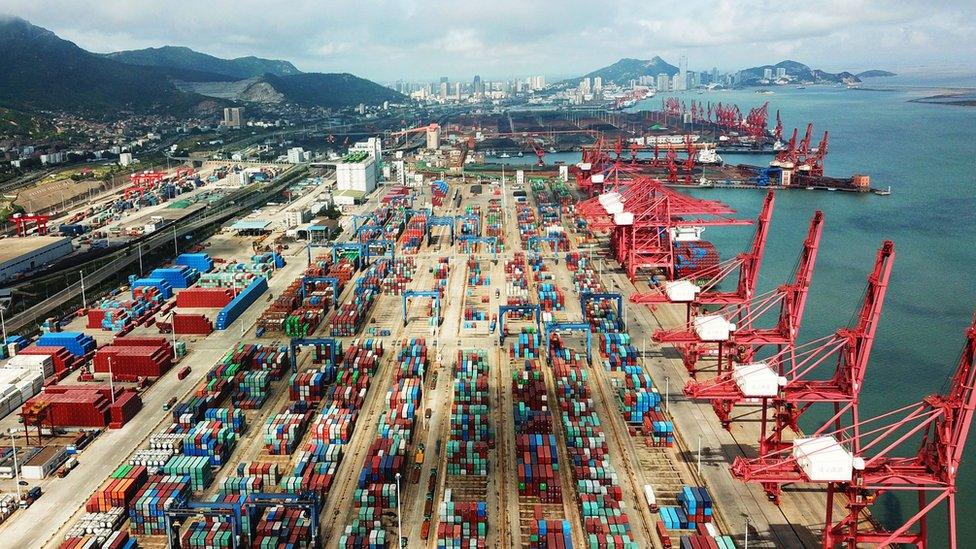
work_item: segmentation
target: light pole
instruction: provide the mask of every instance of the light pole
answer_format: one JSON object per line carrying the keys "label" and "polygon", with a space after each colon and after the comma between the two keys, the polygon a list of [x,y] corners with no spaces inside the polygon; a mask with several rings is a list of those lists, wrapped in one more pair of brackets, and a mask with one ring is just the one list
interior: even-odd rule
{"label": "light pole", "polygon": [[115,402],[114,381],[114,376],[112,366],[112,359],[111,354],[108,358],[108,365],[109,375],[110,389],[112,404],[116,403]]}
{"label": "light pole", "polygon": [[138,245],[139,272],[141,278],[143,271],[143,262],[141,248],[141,241]]}
{"label": "light pole", "polygon": [[7,338],[7,334],[5,326],[4,312],[7,306],[0,305],[0,328],[2,328],[2,332],[3,340],[2,345],[6,347]]}
{"label": "light pole", "polygon": [[702,435],[698,433],[698,446],[697,467],[697,471],[700,476],[701,474],[701,468],[702,446]]}
{"label": "light pole", "polygon": [[744,545],[744,549],[748,549],[749,543],[749,534],[750,520],[748,516],[746,517],[745,536]]}
{"label": "light pole", "polygon": [[174,256],[179,255],[178,246],[176,227],[174,223],[173,230],[174,252]]}
{"label": "light pole", "polygon": [[665,380],[666,384],[665,403],[665,411],[669,413],[669,395],[670,377],[666,376]]}
{"label": "light pole", "polygon": [[83,271],[79,271],[81,284],[81,293],[83,301],[83,308],[87,309],[87,303],[85,291],[84,276]]}
{"label": "light pole", "polygon": [[403,541],[402,532],[401,514],[400,491],[400,483],[401,475],[398,471],[395,476],[396,480],[397,494],[396,492],[397,502],[397,523],[398,533],[397,548],[402,547],[402,539]]}
{"label": "light pole", "polygon": [[12,428],[8,430],[11,440],[12,449],[17,493],[17,499],[19,504],[22,498],[21,492],[20,481],[20,474],[17,456],[16,445],[15,441],[14,432]]}

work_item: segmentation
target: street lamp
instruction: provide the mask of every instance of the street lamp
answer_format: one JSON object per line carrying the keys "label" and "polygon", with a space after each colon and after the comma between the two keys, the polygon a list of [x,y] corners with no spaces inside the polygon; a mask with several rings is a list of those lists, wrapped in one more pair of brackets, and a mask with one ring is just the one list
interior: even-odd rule
{"label": "street lamp", "polygon": [[403,540],[402,533],[401,513],[400,492],[400,483],[401,475],[398,471],[395,476],[396,480],[396,484],[397,490],[396,494],[397,500],[397,521],[398,535],[397,548],[402,547]]}
{"label": "street lamp", "polygon": [[83,302],[83,308],[87,308],[87,303],[85,291],[84,276],[84,275],[83,271],[79,271],[81,283],[81,291]]}
{"label": "street lamp", "polygon": [[670,377],[666,376],[665,380],[666,384],[665,405],[665,411],[669,413],[669,397]]}
{"label": "street lamp", "polygon": [[6,306],[0,304],[0,328],[2,328],[2,332],[3,340],[2,345],[6,346],[7,338],[7,334],[5,325],[4,312],[6,310]]}
{"label": "street lamp", "polygon": [[13,427],[8,430],[11,439],[14,467],[15,480],[16,480],[17,494],[18,504],[22,498],[21,492],[20,481],[20,474],[18,462],[17,457],[17,453]]}
{"label": "street lamp", "polygon": [[702,447],[702,435],[698,433],[698,446],[697,467],[697,471],[700,476],[701,474],[701,469]]}

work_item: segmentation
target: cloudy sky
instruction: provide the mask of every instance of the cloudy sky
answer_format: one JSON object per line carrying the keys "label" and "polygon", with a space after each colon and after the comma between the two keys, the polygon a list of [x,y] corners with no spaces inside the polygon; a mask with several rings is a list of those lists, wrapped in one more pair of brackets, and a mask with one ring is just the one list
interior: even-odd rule
{"label": "cloudy sky", "polygon": [[649,58],[657,54],[674,64],[681,53],[688,56],[690,70],[713,67],[730,71],[789,58],[828,70],[957,65],[976,66],[976,0],[807,0],[799,3],[785,0],[685,0],[681,2],[650,0],[595,1],[591,0],[429,0],[291,0],[285,3],[265,0],[1,0],[0,12],[23,17],[89,50],[103,52],[177,44],[222,57],[253,55],[290,60],[303,71],[349,72],[377,80],[428,79],[443,75],[463,79],[477,73],[486,78],[543,74],[551,78],[587,72],[623,57]]}

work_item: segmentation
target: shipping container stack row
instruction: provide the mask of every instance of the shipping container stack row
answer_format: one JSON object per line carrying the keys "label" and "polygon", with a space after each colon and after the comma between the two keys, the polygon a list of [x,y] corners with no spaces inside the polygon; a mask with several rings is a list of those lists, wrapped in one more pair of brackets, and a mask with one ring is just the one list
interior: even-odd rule
{"label": "shipping container stack row", "polygon": [[416,260],[412,257],[399,257],[390,262],[390,267],[386,275],[381,282],[381,289],[384,295],[401,295],[406,290],[409,283],[414,277],[416,273]]}
{"label": "shipping container stack row", "polygon": [[305,442],[296,455],[295,466],[290,473],[282,478],[281,485],[286,492],[297,493],[313,493],[323,502],[331,487],[344,454],[345,447],[350,441],[355,429],[362,405],[383,352],[383,346],[379,341],[368,339],[351,343],[343,355],[338,376],[332,384],[326,386],[321,399],[322,409],[314,413]]}
{"label": "shipping container stack row", "polygon": [[[490,423],[489,368],[487,353],[482,349],[468,350],[459,350],[454,369],[454,395],[450,419],[450,431],[447,443],[445,492],[438,509],[437,546],[445,548],[476,547],[487,547],[487,504],[489,464],[489,454],[495,443]],[[422,458],[418,456],[416,468],[421,466]]]}
{"label": "shipping container stack row", "polygon": [[[306,269],[304,274],[292,281],[264,310],[258,320],[257,325],[260,335],[269,334],[280,334],[286,330],[286,325],[295,310],[302,306],[303,285],[303,276],[309,276],[316,277],[323,276],[327,273],[331,262],[331,256],[318,256]],[[299,324],[295,320],[292,324]]]}
{"label": "shipping container stack row", "polygon": [[[678,531],[681,549],[735,549],[732,537],[720,535],[713,520],[714,510],[711,496],[704,487],[683,486],[677,497],[678,506],[660,506],[659,511],[660,520],[656,526],[657,534],[664,544],[671,544],[671,531]],[[682,532],[692,529],[692,533]]]}
{"label": "shipping container stack row", "polygon": [[137,325],[142,325],[160,310],[164,299],[162,295],[155,287],[146,286],[133,289],[134,297],[130,299],[104,298],[86,310],[87,322],[86,327],[90,329],[99,329],[116,333],[130,330]]}
{"label": "shipping container stack row", "polygon": [[373,263],[357,280],[352,297],[352,302],[342,304],[332,315],[329,322],[329,334],[334,337],[352,337],[358,334],[371,312],[373,306],[380,293],[383,279],[388,276],[390,269],[390,259],[382,258]]}
{"label": "shipping container stack row", "polygon": [[469,218],[463,219],[460,230],[460,234],[466,236],[481,236],[481,230],[483,218],[480,205],[469,205],[465,207],[464,216],[473,216],[476,220]]}
{"label": "shipping container stack row", "polygon": [[169,341],[162,337],[116,337],[112,344],[99,348],[93,356],[93,371],[97,373],[111,373],[112,378],[116,381],[135,381],[141,378],[158,378],[165,374],[173,366],[174,354],[174,349]]}
{"label": "shipping container stack row", "polygon": [[491,284],[490,273],[489,275],[490,268],[485,266],[482,261],[474,258],[469,258],[467,261],[467,286],[470,288],[486,286],[490,286]]}
{"label": "shipping container stack row", "polygon": [[606,437],[593,404],[588,381],[588,365],[584,354],[566,345],[555,333],[549,358],[557,388],[556,393],[572,467],[571,471],[576,482],[578,505],[583,522],[583,528],[589,547],[620,547],[637,549],[637,544],[632,541],[629,518],[624,509],[621,484],[615,469],[610,461]]}
{"label": "shipping container stack row", "polygon": [[384,513],[397,508],[397,473],[401,474],[406,481],[405,469],[418,411],[421,407],[422,389],[428,364],[426,342],[422,339],[411,339],[403,342],[396,358],[393,387],[387,392],[387,407],[379,421],[377,436],[369,448],[354,496],[353,515],[340,536],[339,546],[344,548],[363,547],[387,547],[392,536],[385,529],[380,519]]}
{"label": "shipping container stack row", "polygon": [[433,274],[436,288],[443,292],[447,288],[450,271],[450,259],[449,255],[444,257],[439,257],[436,262],[431,268],[431,273]]}
{"label": "shipping container stack row", "polygon": [[[507,305],[517,306],[530,304],[529,289],[527,273],[528,265],[524,252],[519,251],[515,253],[512,259],[507,260],[504,266],[506,284],[506,288],[505,292]],[[531,313],[520,313],[512,312],[507,314],[506,320],[523,319],[527,319],[531,320]]]}
{"label": "shipping container stack row", "polygon": [[518,231],[523,248],[526,248],[530,237],[539,235],[539,228],[535,211],[531,207],[526,204],[516,204],[516,217],[518,225]]}
{"label": "shipping container stack row", "polygon": [[427,228],[427,215],[424,213],[414,213],[408,221],[399,241],[402,253],[409,254],[416,254],[425,241]]}
{"label": "shipping container stack row", "polygon": [[565,516],[563,505],[563,488],[560,475],[561,467],[551,405],[544,375],[538,360],[513,359],[511,388],[513,399],[513,415],[521,538],[522,545],[537,548],[572,547],[572,542],[569,522],[560,520]]}
{"label": "shipping container stack row", "polygon": [[504,215],[500,199],[492,198],[489,202],[486,214],[484,220],[484,227],[483,231],[486,236],[493,236],[499,239],[499,243],[503,243],[504,233],[503,223]]}

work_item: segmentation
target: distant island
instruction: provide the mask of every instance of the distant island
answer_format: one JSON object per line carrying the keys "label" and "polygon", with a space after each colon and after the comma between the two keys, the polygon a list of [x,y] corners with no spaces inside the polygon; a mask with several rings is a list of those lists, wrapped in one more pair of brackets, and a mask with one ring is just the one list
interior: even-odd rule
{"label": "distant island", "polygon": [[860,79],[869,78],[888,77],[897,76],[896,73],[888,71],[875,69],[873,70],[869,70],[858,73],[855,75]]}

